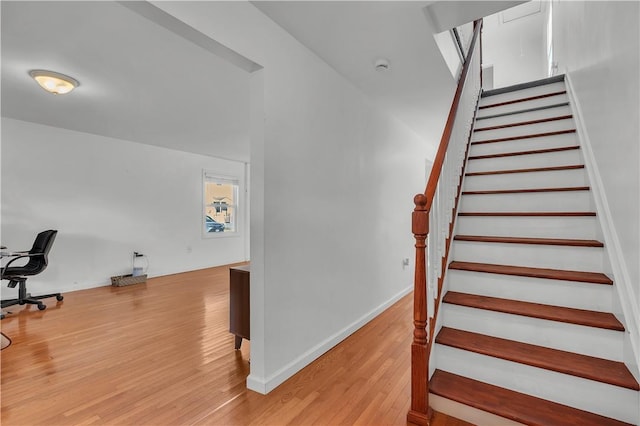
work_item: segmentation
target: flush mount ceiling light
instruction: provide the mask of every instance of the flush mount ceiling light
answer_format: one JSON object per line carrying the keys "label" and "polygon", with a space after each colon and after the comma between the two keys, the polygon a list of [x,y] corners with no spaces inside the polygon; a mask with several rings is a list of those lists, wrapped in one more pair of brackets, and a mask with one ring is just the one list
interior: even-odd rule
{"label": "flush mount ceiling light", "polygon": [[79,86],[79,82],[74,78],[55,72],[44,70],[32,70],[28,72],[44,90],[53,94],[65,94],[71,92],[75,87]]}

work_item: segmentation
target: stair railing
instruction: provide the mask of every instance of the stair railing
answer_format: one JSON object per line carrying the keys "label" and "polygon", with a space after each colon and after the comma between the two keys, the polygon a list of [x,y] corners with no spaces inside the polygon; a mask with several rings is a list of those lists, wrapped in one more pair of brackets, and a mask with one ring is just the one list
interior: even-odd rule
{"label": "stair railing", "polygon": [[474,119],[481,88],[481,56],[480,45],[477,41],[482,27],[482,19],[475,21],[473,35],[444,130],[428,181],[425,192],[414,196],[415,208],[412,215],[412,229],[415,239],[414,318],[413,341],[411,347],[411,405],[407,418],[410,423],[429,425],[430,416],[428,378],[430,374],[429,367],[429,360],[444,276],[446,269],[449,248],[461,185],[464,165],[470,140],[470,131]]}

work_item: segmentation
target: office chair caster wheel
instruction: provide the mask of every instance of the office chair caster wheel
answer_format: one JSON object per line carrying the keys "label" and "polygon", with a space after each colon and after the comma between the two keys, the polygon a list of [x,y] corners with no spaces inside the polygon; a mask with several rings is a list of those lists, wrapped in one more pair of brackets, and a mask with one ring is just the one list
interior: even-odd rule
{"label": "office chair caster wheel", "polygon": [[38,304],[37,306],[40,311],[41,309],[41,311],[46,309],[47,307],[46,305],[42,304]]}
{"label": "office chair caster wheel", "polygon": [[56,298],[57,301],[61,301],[65,298],[61,295],[57,295]]}

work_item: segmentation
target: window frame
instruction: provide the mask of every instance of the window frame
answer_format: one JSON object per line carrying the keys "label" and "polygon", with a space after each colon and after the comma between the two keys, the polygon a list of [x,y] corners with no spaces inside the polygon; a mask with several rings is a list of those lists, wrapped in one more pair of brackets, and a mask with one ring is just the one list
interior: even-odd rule
{"label": "window frame", "polygon": [[[238,237],[241,237],[242,228],[240,224],[241,212],[241,200],[240,200],[242,180],[240,176],[234,175],[228,175],[216,172],[211,170],[203,169],[202,174],[202,191],[201,214],[200,224],[202,239]],[[207,183],[214,183],[229,184],[233,185],[234,199],[232,204],[228,204],[228,207],[232,207],[233,215],[234,230],[219,232],[207,232],[206,227],[207,208],[215,207],[211,204],[207,204]]]}

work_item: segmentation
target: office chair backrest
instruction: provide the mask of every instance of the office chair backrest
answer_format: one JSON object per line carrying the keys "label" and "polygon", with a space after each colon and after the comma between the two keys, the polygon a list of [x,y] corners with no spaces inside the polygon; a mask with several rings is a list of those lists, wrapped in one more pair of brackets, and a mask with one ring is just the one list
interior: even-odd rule
{"label": "office chair backrest", "polygon": [[38,234],[30,251],[28,252],[31,254],[37,254],[34,256],[30,256],[28,263],[23,266],[14,267],[10,267],[5,270],[4,274],[34,275],[43,271],[48,266],[48,254],[52,246],[57,234],[58,230],[46,230]]}

